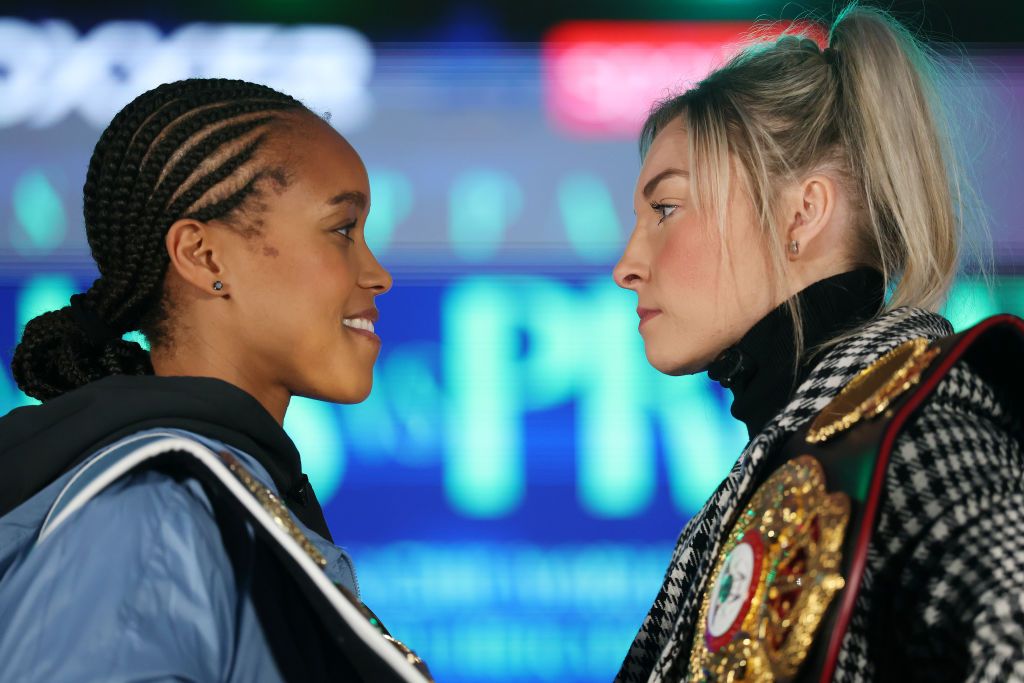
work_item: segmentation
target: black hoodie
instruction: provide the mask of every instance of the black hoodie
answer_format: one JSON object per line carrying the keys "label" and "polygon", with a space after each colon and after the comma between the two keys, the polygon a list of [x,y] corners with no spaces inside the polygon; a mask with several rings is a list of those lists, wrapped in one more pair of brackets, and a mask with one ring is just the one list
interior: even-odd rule
{"label": "black hoodie", "polygon": [[0,515],[6,514],[99,448],[135,432],[151,428],[177,428],[189,430],[238,448],[254,457],[270,474],[290,509],[309,529],[332,541],[320,505],[302,470],[298,450],[283,429],[255,398],[234,385],[218,379],[202,377],[168,377],[115,375],[93,382],[44,403],[15,409],[0,419]]}

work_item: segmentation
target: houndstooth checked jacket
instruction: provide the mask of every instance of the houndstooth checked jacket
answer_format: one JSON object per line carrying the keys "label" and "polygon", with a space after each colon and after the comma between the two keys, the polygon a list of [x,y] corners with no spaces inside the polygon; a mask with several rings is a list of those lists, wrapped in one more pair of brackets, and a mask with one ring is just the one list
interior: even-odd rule
{"label": "houndstooth checked jacket", "polygon": [[[833,681],[1024,681],[1024,455],[1021,450],[1021,423],[998,394],[962,362],[954,366],[896,442],[886,474],[886,493],[869,550],[861,589],[839,655]],[[937,314],[914,308],[899,308],[881,315],[835,347],[815,367],[785,409],[749,442],[723,483],[681,532],[662,586],[616,677],[616,683],[684,681],[699,607],[723,537],[731,527],[738,509],[748,500],[768,455],[815,416],[848,381],[875,359],[909,339],[942,337],[954,332],[948,322]]]}

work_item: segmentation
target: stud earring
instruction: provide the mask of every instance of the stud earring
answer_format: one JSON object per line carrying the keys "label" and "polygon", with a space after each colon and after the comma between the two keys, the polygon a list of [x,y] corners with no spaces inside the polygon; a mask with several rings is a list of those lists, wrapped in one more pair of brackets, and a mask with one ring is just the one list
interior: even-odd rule
{"label": "stud earring", "polygon": [[213,283],[213,289],[217,291],[220,291],[223,287],[223,283],[219,280],[218,280]]}
{"label": "stud earring", "polygon": [[799,242],[796,240],[792,240],[789,244],[788,249],[791,254],[795,255],[799,253]]}

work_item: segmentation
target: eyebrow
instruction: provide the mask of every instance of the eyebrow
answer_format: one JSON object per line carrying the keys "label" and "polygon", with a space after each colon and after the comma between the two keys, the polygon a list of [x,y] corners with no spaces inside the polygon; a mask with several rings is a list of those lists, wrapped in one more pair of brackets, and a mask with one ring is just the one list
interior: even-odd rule
{"label": "eyebrow", "polygon": [[327,204],[332,206],[347,203],[353,204],[359,209],[364,209],[367,205],[368,201],[366,195],[359,191],[348,191],[337,194],[328,200]]}
{"label": "eyebrow", "polygon": [[685,170],[674,168],[670,168],[660,172],[648,181],[643,188],[643,194],[645,198],[649,198],[659,183],[666,178],[672,176],[679,176],[689,178],[689,172]]}

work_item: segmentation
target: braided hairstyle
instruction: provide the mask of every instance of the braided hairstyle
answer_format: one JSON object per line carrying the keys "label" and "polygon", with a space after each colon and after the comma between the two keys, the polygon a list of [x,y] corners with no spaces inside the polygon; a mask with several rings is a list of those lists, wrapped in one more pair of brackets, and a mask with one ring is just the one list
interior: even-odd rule
{"label": "braided hairstyle", "polygon": [[[285,112],[309,111],[297,100],[264,86],[236,80],[192,79],[162,85],[141,95],[119,112],[101,136],[91,158],[84,188],[84,220],[88,243],[100,274],[86,293],[72,297],[72,305],[34,317],[27,325],[13,356],[12,373],[20,389],[30,396],[45,401],[105,376],[153,374],[149,355],[139,344],[121,339],[125,332],[140,329],[154,347],[167,341],[170,306],[162,286],[170,259],[163,241],[170,226],[178,219],[217,220],[237,229],[237,218],[257,201],[264,183],[287,184],[287,174],[257,153]],[[249,236],[260,231],[250,225],[242,231]]]}

